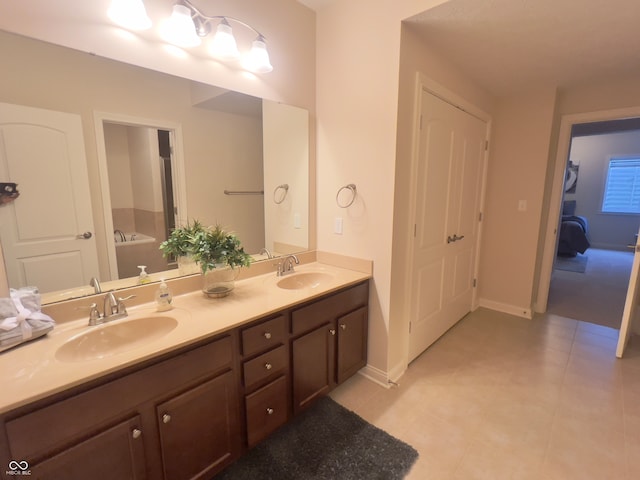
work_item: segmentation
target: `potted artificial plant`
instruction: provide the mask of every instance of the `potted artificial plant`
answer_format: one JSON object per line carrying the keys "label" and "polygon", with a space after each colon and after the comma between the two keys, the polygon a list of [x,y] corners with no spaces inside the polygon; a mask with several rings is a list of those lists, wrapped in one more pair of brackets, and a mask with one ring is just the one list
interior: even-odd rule
{"label": "potted artificial plant", "polygon": [[165,258],[174,258],[178,265],[178,269],[181,275],[198,273],[199,269],[193,254],[194,250],[194,241],[197,233],[203,231],[204,227],[196,219],[192,224],[188,223],[183,227],[175,227],[171,232],[168,238],[159,245]]}
{"label": "potted artificial plant", "polygon": [[235,280],[239,272],[239,267],[250,265],[251,256],[245,252],[239,239],[233,234],[225,231],[218,225],[214,227],[205,227],[197,221],[192,224],[173,230],[169,239],[161,244],[160,248],[165,256],[179,254],[184,255],[190,255],[197,264],[203,276],[203,292],[209,296],[216,297],[226,296],[233,289]]}

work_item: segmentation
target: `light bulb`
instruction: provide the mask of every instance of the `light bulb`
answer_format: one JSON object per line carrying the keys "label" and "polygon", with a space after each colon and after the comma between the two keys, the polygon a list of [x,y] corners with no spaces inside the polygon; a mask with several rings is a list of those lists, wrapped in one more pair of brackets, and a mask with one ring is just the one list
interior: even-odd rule
{"label": "light bulb", "polygon": [[151,27],[151,21],[147,14],[142,0],[112,0],[107,13],[110,19],[122,27],[132,30],[143,30]]}
{"label": "light bulb", "polygon": [[261,35],[252,42],[252,48],[245,58],[243,65],[249,71],[256,73],[267,73],[272,71],[273,67],[270,62],[269,56],[264,39]]}
{"label": "light bulb", "polygon": [[217,28],[209,50],[211,55],[219,59],[226,60],[235,60],[240,56],[235,39],[233,35],[232,30],[227,20],[223,18]]}
{"label": "light bulb", "polygon": [[201,40],[196,33],[195,25],[191,17],[191,11],[187,6],[181,5],[174,5],[171,17],[162,25],[161,32],[163,38],[171,44],[181,47],[194,47],[200,44]]}

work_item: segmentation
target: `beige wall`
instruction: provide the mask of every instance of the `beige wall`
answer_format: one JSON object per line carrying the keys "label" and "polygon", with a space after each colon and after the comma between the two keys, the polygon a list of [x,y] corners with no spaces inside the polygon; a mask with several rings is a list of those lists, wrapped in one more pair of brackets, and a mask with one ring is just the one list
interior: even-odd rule
{"label": "beige wall", "polygon": [[[374,272],[370,296],[369,373],[385,378],[389,368],[389,348],[394,339],[389,338],[392,250],[398,99],[401,20],[443,2],[436,0],[428,1],[340,0],[317,12],[317,211],[318,249],[374,260]],[[335,197],[339,188],[350,183],[357,185],[358,197],[355,204],[345,210],[337,206]],[[343,234],[335,234],[333,228],[335,218],[343,218]]]}
{"label": "beige wall", "polygon": [[[479,291],[481,305],[523,316],[531,316],[539,232],[542,224],[542,210],[554,117],[556,94],[555,88],[549,87],[512,97],[500,99],[497,103],[494,117],[486,191],[483,232],[483,244],[480,257]],[[525,211],[519,210],[519,202],[526,202]]]}

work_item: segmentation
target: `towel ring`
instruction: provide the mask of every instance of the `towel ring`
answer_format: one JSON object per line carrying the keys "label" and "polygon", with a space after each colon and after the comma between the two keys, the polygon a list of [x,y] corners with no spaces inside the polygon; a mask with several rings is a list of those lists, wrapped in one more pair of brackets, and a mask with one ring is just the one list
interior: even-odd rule
{"label": "towel ring", "polygon": [[[357,194],[356,185],[354,184],[349,184],[344,186],[339,189],[336,195],[336,201],[337,205],[341,208],[346,208],[352,205],[354,202],[356,198]],[[345,204],[340,203],[339,197],[341,192],[346,189],[347,189],[351,191],[351,195],[352,195],[351,199]]]}
{"label": "towel ring", "polygon": [[[276,204],[280,204],[285,200],[288,193],[289,185],[287,184],[281,184],[275,188],[273,193],[274,201]],[[279,190],[283,190],[283,193],[280,194],[280,198],[278,199],[277,195]]]}

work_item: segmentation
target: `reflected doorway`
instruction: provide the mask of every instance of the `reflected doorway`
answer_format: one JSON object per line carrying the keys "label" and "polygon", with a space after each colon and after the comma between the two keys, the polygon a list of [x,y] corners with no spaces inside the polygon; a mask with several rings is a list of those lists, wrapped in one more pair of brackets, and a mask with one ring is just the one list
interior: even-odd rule
{"label": "reflected doorway", "polygon": [[98,144],[104,150],[99,153],[101,170],[104,219],[107,241],[110,280],[136,277],[140,272],[139,265],[145,265],[148,273],[166,271],[177,266],[163,257],[159,247],[174,227],[181,222],[180,213],[186,211],[185,203],[180,194],[184,189],[183,184],[184,178],[182,160],[176,145],[180,136],[179,126],[156,123],[152,121],[109,116],[105,113],[97,123]]}

